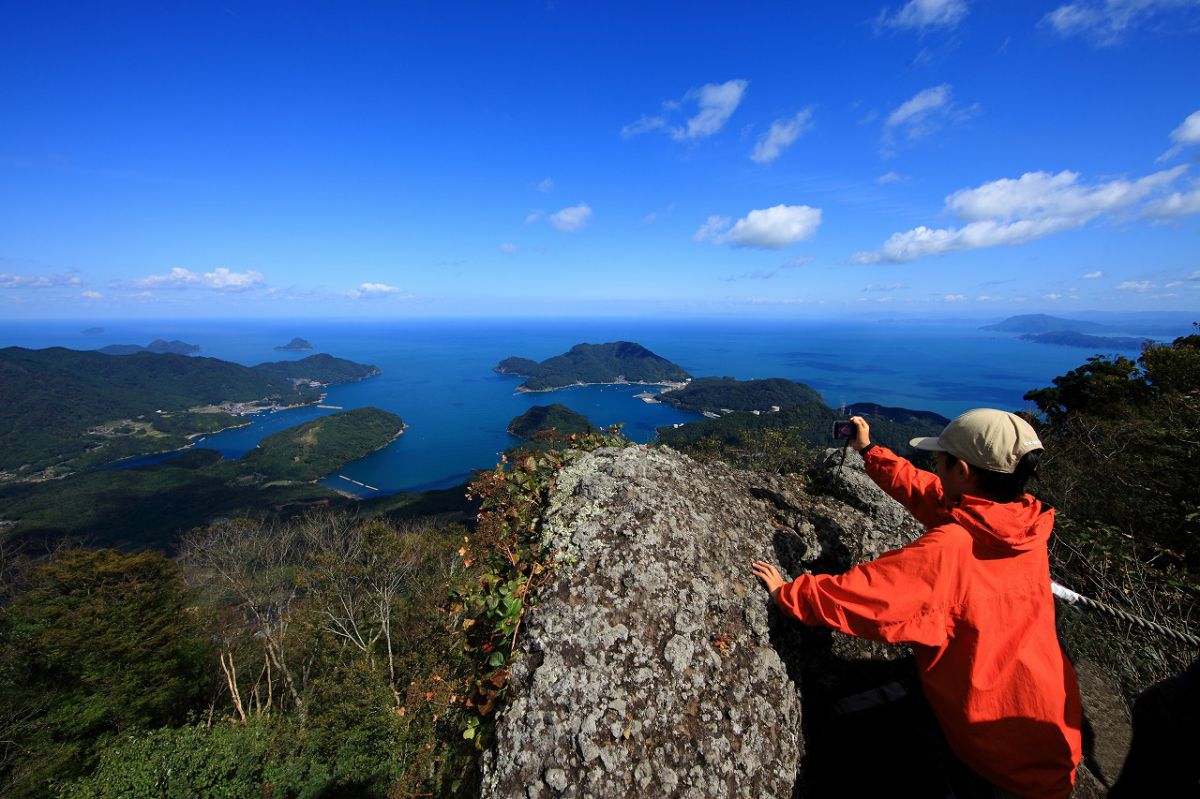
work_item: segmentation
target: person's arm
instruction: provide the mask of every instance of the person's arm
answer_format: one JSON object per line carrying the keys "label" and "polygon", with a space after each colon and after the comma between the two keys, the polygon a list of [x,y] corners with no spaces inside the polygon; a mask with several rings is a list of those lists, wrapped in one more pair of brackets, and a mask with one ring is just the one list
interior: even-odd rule
{"label": "person's arm", "polygon": [[887,448],[871,443],[868,423],[860,416],[851,417],[856,429],[856,435],[850,442],[851,447],[862,453],[867,475],[886,492],[902,504],[919,521],[928,528],[945,520],[943,497],[941,482],[935,474],[919,469]]}
{"label": "person's arm", "polygon": [[874,640],[917,643],[935,647],[944,644],[948,638],[946,608],[952,605],[956,573],[944,531],[937,529],[905,547],[885,554],[874,561],[862,564],[840,575],[801,575],[788,584],[773,566],[763,561],[754,564],[754,573],[762,581],[781,610],[807,624],[827,626],[845,633]]}

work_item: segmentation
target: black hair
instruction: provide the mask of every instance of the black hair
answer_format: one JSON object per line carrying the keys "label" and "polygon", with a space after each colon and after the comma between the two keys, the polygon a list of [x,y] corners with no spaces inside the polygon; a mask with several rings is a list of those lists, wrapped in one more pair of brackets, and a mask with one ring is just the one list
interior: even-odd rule
{"label": "black hair", "polygon": [[[1026,485],[1031,478],[1035,477],[1042,450],[1034,450],[1023,456],[1019,461],[1014,472],[1010,474],[985,469],[972,465],[972,472],[977,478],[978,493],[986,499],[1000,503],[1015,502],[1025,493]],[[961,459],[945,451],[946,468],[950,468]]]}

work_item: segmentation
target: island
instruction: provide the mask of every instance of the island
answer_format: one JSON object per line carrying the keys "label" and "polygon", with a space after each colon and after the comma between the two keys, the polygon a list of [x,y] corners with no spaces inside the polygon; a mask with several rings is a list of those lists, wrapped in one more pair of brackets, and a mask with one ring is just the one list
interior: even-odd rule
{"label": "island", "polygon": [[1066,346],[1091,349],[1095,351],[1120,350],[1133,350],[1140,351],[1149,339],[1134,337],[1098,336],[1069,330],[1060,330],[1043,333],[1029,333],[1019,336],[1019,339],[1040,344]]}
{"label": "island", "polygon": [[507,429],[510,435],[531,441],[535,436],[556,437],[568,437],[574,434],[592,432],[596,430],[586,417],[562,404],[557,403],[547,406],[534,406],[511,421]]}
{"label": "island", "polygon": [[493,371],[527,378],[516,390],[520,392],[548,391],[571,386],[593,384],[623,384],[680,385],[691,379],[689,374],[679,366],[659,356],[637,343],[620,341],[604,344],[578,344],[565,353],[539,362],[517,356],[506,358]]}
{"label": "island", "polygon": [[201,346],[187,343],[180,340],[170,340],[156,339],[146,346],[127,344],[109,345],[96,351],[108,355],[131,355],[143,352],[163,354],[192,355],[201,352]]}
{"label": "island", "polygon": [[[664,401],[703,414],[706,418],[657,430],[659,442],[687,452],[703,447],[706,440],[714,439],[723,446],[738,446],[769,431],[785,434],[799,445],[820,448],[839,445],[831,436],[832,423],[842,417],[838,411],[826,405],[816,390],[804,384],[778,378],[744,381],[726,378],[696,378],[699,393],[688,400],[687,390],[669,391],[659,396]],[[914,437],[939,435],[947,420],[937,414],[861,403],[853,409],[869,421],[873,440],[903,455],[913,454],[908,441]],[[680,404],[678,395],[686,398]]]}
{"label": "island", "polygon": [[734,411],[745,411],[761,413],[777,412],[801,405],[822,402],[820,395],[809,386],[782,378],[773,378],[743,381],[730,377],[703,377],[694,379],[685,386],[668,390],[656,396],[658,401],[680,409],[708,415]]}
{"label": "island", "polygon": [[35,350],[13,347],[0,349],[0,482],[56,478],[130,456],[168,451],[188,446],[192,437],[247,423],[242,417],[247,413],[319,403],[324,395],[320,389],[327,384],[364,379],[380,373],[377,367],[321,355],[249,367],[213,358],[142,352],[122,357],[57,347]]}
{"label": "island", "polygon": [[846,405],[846,416],[855,415],[882,417],[904,425],[922,425],[931,424],[940,429],[948,424],[951,420],[939,414],[930,411],[909,409],[900,407],[883,406],[872,402],[857,402]]}
{"label": "island", "polygon": [[274,347],[275,351],[310,351],[314,349],[313,345],[303,338],[295,337],[287,344]]}
{"label": "island", "polygon": [[105,327],[100,327],[96,326],[87,328],[81,331],[83,335],[87,335],[91,336],[96,335],[102,335],[108,332]]}
{"label": "island", "polygon": [[1091,333],[1112,330],[1109,326],[1098,323],[1069,319],[1043,314],[1025,314],[1010,317],[998,323],[981,327],[982,330],[1017,333],[1053,333],[1065,331]]}

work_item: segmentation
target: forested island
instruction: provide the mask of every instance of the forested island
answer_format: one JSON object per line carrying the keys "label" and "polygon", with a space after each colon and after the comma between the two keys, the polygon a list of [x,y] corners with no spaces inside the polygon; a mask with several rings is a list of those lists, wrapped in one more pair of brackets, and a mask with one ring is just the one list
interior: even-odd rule
{"label": "forested island", "polygon": [[1023,340],[1040,344],[1066,346],[1092,349],[1096,351],[1113,350],[1140,350],[1148,339],[1136,337],[1098,336],[1075,331],[1062,330],[1053,332],[1037,333],[1027,333],[1017,337]]}
{"label": "forested island", "polygon": [[690,379],[690,375],[679,366],[636,343],[620,341],[606,344],[577,344],[567,352],[539,362],[515,356],[504,359],[495,368],[495,372],[525,377],[526,381],[518,387],[517,391],[547,391],[574,385],[605,383],[633,383],[664,384],[681,383]]}
{"label": "forested island", "polygon": [[249,367],[212,358],[142,352],[125,356],[58,348],[34,350],[11,346],[0,350],[0,482],[59,476],[134,455],[165,451],[188,445],[189,437],[243,424],[242,413],[318,402],[322,385],[363,379],[380,373],[377,367],[322,355]]}
{"label": "forested island", "polygon": [[510,435],[528,440],[533,439],[537,434],[553,432],[559,436],[568,436],[581,433],[594,432],[596,428],[590,423],[586,417],[562,404],[556,403],[548,406],[534,406],[511,421],[507,429]]}
{"label": "forested island", "polygon": [[303,338],[295,337],[289,343],[273,347],[277,351],[310,351],[314,348],[312,344]]}
{"label": "forested island", "polygon": [[819,393],[807,385],[782,378],[773,378],[743,381],[730,377],[701,377],[693,380],[685,386],[668,390],[658,395],[657,400],[674,407],[699,413],[718,413],[722,411],[746,411],[775,412],[801,405],[816,403],[823,404]]}

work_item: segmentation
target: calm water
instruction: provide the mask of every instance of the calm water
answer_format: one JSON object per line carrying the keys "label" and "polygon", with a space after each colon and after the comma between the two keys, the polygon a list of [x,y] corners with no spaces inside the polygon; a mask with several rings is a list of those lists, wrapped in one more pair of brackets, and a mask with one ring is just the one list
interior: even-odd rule
{"label": "calm water", "polygon": [[[492,373],[495,363],[512,354],[543,360],[581,342],[635,341],[682,366],[695,376],[784,377],[813,385],[832,406],[866,401],[934,411],[950,417],[972,407],[1025,408],[1024,393],[1083,363],[1090,351],[1018,341],[1014,336],[978,330],[979,323],[802,321],[593,319],[587,320],[222,321],[50,322],[0,324],[0,346],[96,348],[115,343],[147,343],[154,338],[179,339],[202,346],[204,355],[251,365],[266,361],[299,359],[310,353],[277,353],[272,348],[299,335],[314,344],[315,351],[379,366],[384,374],[357,384],[330,386],[326,403],[351,408],[371,405],[399,414],[410,427],[393,445],[352,464],[326,480],[329,486],[366,493],[340,475],[389,491],[450,487],[461,482],[473,469],[494,465],[500,452],[518,442],[505,432],[510,419],[534,405],[560,402],[587,416],[597,426],[623,422],[627,434],[638,442],[652,441],[656,427],[698,418],[663,405],[649,405],[633,398],[643,387],[595,386],[532,394],[514,393],[521,379]],[[336,411],[305,408],[255,416],[251,426],[210,436],[202,444],[231,458],[243,455],[265,435]],[[82,335],[81,330],[94,325],[108,328],[102,335]]]}

